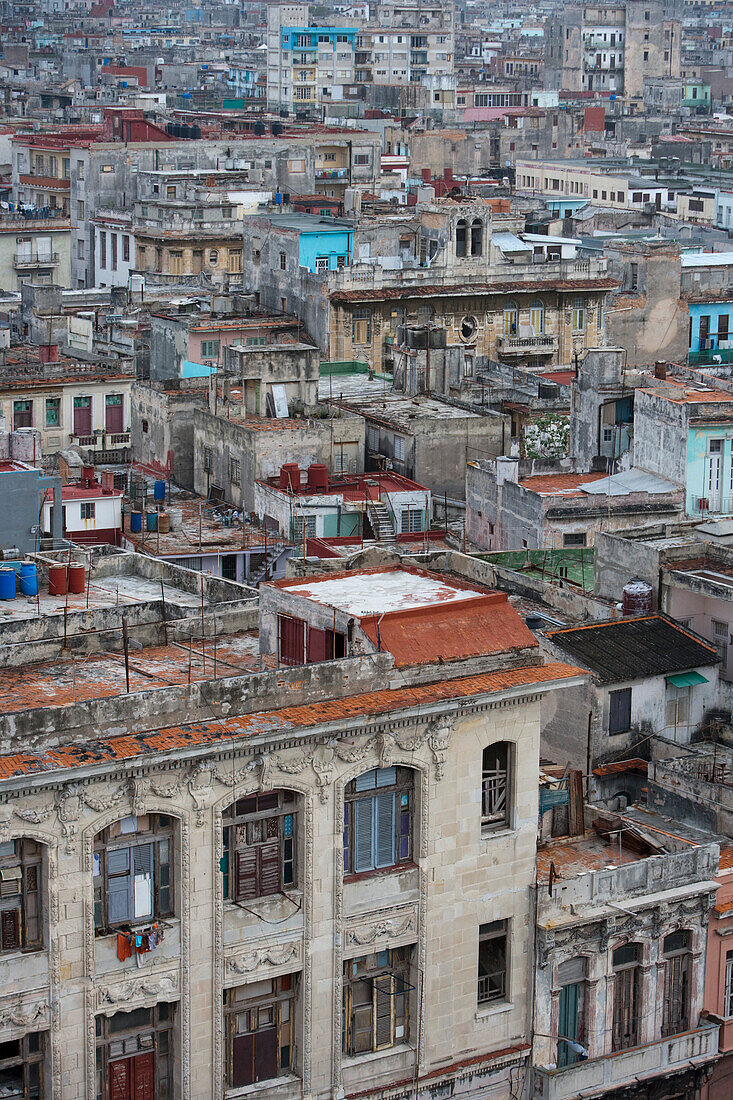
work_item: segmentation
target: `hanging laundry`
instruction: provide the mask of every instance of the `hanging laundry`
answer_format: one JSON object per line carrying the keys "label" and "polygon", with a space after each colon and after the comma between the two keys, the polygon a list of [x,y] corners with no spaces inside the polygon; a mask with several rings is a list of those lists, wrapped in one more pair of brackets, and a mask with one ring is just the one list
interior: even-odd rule
{"label": "hanging laundry", "polygon": [[118,933],[117,940],[117,956],[120,961],[124,961],[132,956],[132,950],[130,942],[130,937],[124,933]]}

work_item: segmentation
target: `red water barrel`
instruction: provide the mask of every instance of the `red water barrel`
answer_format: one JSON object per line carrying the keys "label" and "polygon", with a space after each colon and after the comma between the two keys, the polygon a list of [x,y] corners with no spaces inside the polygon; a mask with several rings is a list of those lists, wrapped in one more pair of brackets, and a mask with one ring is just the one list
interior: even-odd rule
{"label": "red water barrel", "polygon": [[82,594],[85,590],[85,565],[74,564],[68,566],[68,589],[70,593],[77,594]]}
{"label": "red water barrel", "polygon": [[49,595],[65,595],[67,592],[67,567],[64,565],[51,565],[48,570],[49,576]]}

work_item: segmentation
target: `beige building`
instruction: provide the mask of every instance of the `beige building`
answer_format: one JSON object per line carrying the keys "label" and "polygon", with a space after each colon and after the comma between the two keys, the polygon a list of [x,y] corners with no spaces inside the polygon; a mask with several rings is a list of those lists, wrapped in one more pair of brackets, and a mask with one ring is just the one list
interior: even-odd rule
{"label": "beige building", "polygon": [[[540,714],[544,694],[582,682],[577,669],[563,664],[541,665],[535,639],[504,597],[466,580],[406,568],[278,582],[263,586],[259,649],[280,668],[257,669],[257,641],[249,635],[257,614],[236,598],[232,584],[145,559],[143,564],[97,563],[92,584],[112,602],[67,618],[120,634],[114,587],[125,593],[127,625],[140,621],[135,667],[144,660],[148,671],[125,692],[124,662],[86,642],[84,707],[75,706],[75,687],[58,695],[61,615],[47,615],[44,641],[16,648],[0,675],[4,689],[22,693],[23,662],[47,657],[34,671],[48,707],[0,715],[1,926],[0,1041],[17,1043],[16,1073],[51,1100],[271,1097],[281,1099],[400,1095],[510,1097],[526,1071],[530,1048],[532,931]],[[199,625],[208,638],[216,611],[220,662],[235,662],[212,673],[212,644],[197,637],[192,656],[171,643]],[[166,580],[168,645],[156,603],[144,603],[134,572],[143,568],[151,590]],[[415,617],[432,625],[418,646],[408,640]],[[0,645],[20,628],[0,614]],[[151,694],[149,677],[161,674],[166,684]]]}
{"label": "beige building", "polygon": [[565,216],[571,216],[580,200],[585,200],[588,204],[604,208],[650,213],[661,208],[668,200],[668,188],[660,185],[653,179],[637,175],[622,162],[615,160],[610,161],[581,159],[553,160],[526,160],[519,158],[516,163],[516,191],[543,194],[557,201],[560,214],[564,211],[561,200],[568,199]]}
{"label": "beige building", "polygon": [[18,291],[23,283],[29,282],[39,285],[70,286],[70,221],[64,217],[34,218],[11,214],[3,214],[0,218],[0,288],[6,291]]}

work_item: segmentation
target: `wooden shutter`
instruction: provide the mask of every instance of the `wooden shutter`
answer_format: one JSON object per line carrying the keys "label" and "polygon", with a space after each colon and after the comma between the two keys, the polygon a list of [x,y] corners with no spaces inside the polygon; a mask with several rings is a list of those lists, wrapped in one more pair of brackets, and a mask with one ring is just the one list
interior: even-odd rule
{"label": "wooden shutter", "polygon": [[395,792],[378,792],[374,798],[375,805],[376,867],[391,866],[395,861]]}
{"label": "wooden shutter", "polygon": [[394,978],[390,975],[374,978],[374,1049],[376,1050],[393,1045],[392,1011],[393,1007],[393,988]]}
{"label": "wooden shutter", "polygon": [[299,665],[303,663],[305,655],[305,621],[287,616],[279,616],[280,652],[280,660],[282,664],[291,665]]}
{"label": "wooden shutter", "polygon": [[267,1080],[277,1076],[278,1068],[278,1049],[277,1028],[268,1028],[255,1032],[254,1037],[254,1078],[255,1082]]}
{"label": "wooden shutter", "polygon": [[359,872],[369,870],[374,867],[373,852],[373,798],[363,798],[356,800],[353,804],[354,838],[354,871]]}
{"label": "wooden shutter", "polygon": [[131,1067],[132,1059],[125,1059],[120,1061],[110,1062],[108,1068],[108,1082],[109,1100],[132,1100],[132,1078]]}
{"label": "wooden shutter", "polygon": [[18,908],[9,909],[3,910],[0,916],[0,931],[2,947],[3,950],[10,950],[20,948],[20,912]]}
{"label": "wooden shutter", "polygon": [[262,843],[257,849],[259,866],[258,868],[259,896],[275,894],[280,892],[280,838]]}
{"label": "wooden shutter", "polygon": [[135,846],[132,850],[133,874],[133,891],[134,901],[133,912],[136,919],[145,918],[153,915],[153,862],[152,843]]}
{"label": "wooden shutter", "polygon": [[249,1085],[254,1082],[254,1035],[250,1034],[234,1035],[232,1047],[232,1088]]}
{"label": "wooden shutter", "polygon": [[331,658],[331,652],[328,643],[328,632],[310,627],[309,626],[307,640],[307,663],[313,663],[322,662]]}
{"label": "wooden shutter", "polygon": [[258,897],[257,870],[257,849],[252,847],[235,850],[235,872],[234,897],[236,901],[246,901]]}
{"label": "wooden shutter", "polygon": [[134,1080],[132,1094],[134,1100],[155,1100],[155,1070],[154,1055],[151,1051],[137,1056],[132,1060],[133,1076]]}
{"label": "wooden shutter", "polygon": [[131,862],[130,848],[112,849],[107,852],[107,902],[108,924],[118,924],[130,920],[132,916],[132,896],[130,866]]}

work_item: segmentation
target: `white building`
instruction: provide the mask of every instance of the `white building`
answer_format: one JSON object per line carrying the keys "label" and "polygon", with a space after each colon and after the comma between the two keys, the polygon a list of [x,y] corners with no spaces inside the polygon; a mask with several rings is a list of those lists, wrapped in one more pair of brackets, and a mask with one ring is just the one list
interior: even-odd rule
{"label": "white building", "polygon": [[113,211],[105,210],[97,214],[93,219],[94,235],[94,285],[103,287],[112,286],[128,286],[130,273],[135,270],[136,262],[132,213],[125,211]]}

